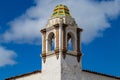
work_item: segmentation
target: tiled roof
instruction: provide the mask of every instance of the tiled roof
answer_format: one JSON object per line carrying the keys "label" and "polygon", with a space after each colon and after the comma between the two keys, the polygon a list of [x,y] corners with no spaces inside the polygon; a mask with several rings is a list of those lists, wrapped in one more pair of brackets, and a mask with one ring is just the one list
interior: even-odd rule
{"label": "tiled roof", "polygon": [[41,70],[38,70],[28,73],[16,76],[8,78],[4,79],[6,80],[9,80],[22,77],[26,76],[37,73],[41,73]]}
{"label": "tiled roof", "polygon": [[60,4],[55,7],[52,15],[51,18],[59,17],[70,16],[68,17],[72,16],[70,15],[68,7],[64,5]]}
{"label": "tiled roof", "polygon": [[[17,76],[12,77],[8,78],[4,79],[6,80],[9,80],[22,77],[26,76],[37,73],[41,73],[43,71],[39,70],[36,70],[38,71],[35,71],[28,73]],[[109,77],[117,79],[120,79],[120,77],[118,77],[114,76],[101,73],[88,70],[83,70],[81,71],[86,72],[99,75]]]}
{"label": "tiled roof", "polygon": [[120,77],[110,75],[101,73],[88,70],[83,70],[81,71],[86,72],[99,75],[109,77],[117,79],[120,79]]}

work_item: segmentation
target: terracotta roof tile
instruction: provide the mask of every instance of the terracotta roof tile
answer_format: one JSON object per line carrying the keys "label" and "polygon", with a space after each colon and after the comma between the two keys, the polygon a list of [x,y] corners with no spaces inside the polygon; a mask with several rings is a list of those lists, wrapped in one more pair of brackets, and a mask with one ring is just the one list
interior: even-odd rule
{"label": "terracotta roof tile", "polygon": [[22,77],[25,76],[26,76],[37,73],[41,73],[41,70],[37,70],[29,73],[27,73],[20,75],[8,78],[4,79],[6,80],[9,80]]}
{"label": "terracotta roof tile", "polygon": [[88,70],[83,70],[81,71],[86,72],[94,74],[100,75],[113,78],[118,79],[120,79],[120,77],[110,75],[102,73],[92,71]]}

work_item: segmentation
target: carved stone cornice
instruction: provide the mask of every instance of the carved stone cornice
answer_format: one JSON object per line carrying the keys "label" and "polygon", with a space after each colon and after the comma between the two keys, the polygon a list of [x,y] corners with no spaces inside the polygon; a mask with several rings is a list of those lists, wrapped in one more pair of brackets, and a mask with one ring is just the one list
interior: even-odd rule
{"label": "carved stone cornice", "polygon": [[67,49],[63,49],[62,52],[62,56],[64,60],[66,57]]}
{"label": "carved stone cornice", "polygon": [[59,57],[59,49],[57,49],[55,50],[55,54],[58,60]]}
{"label": "carved stone cornice", "polygon": [[80,28],[77,28],[77,30],[81,32],[82,31],[84,30]]}
{"label": "carved stone cornice", "polygon": [[53,28],[59,28],[59,24],[52,25],[55,27]]}
{"label": "carved stone cornice", "polygon": [[39,31],[42,33],[46,32],[46,28],[42,29]]}
{"label": "carved stone cornice", "polygon": [[63,27],[67,27],[68,25],[63,23],[62,25]]}
{"label": "carved stone cornice", "polygon": [[46,61],[46,52],[45,54],[43,53],[41,54],[44,64]]}
{"label": "carved stone cornice", "polygon": [[83,53],[79,52],[77,54],[77,59],[79,63],[82,55],[82,54]]}

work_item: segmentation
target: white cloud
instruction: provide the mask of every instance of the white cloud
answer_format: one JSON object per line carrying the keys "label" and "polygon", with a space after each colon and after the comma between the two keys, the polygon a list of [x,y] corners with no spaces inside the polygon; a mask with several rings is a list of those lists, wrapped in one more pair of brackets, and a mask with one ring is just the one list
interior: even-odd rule
{"label": "white cloud", "polygon": [[75,18],[79,26],[84,29],[82,36],[82,42],[85,43],[91,42],[93,40],[97,37],[103,36],[102,35],[103,31],[110,27],[110,23],[108,22],[108,18],[111,19],[113,19],[119,15],[120,11],[120,0],[113,0],[107,1],[97,2],[90,0],[78,0],[80,1],[72,0],[45,0],[43,1],[39,0],[35,0],[36,4],[36,6],[33,6],[26,11],[26,13],[21,16],[10,22],[9,21],[10,29],[6,31],[3,35],[3,40],[6,41],[24,42],[26,43],[39,42],[40,40],[40,34],[39,30],[44,27],[44,26],[47,22],[48,18],[51,16],[53,8],[58,4],[62,3],[63,4],[67,5],[69,8],[73,17]]}
{"label": "white cloud", "polygon": [[8,50],[1,46],[0,47],[0,67],[2,67],[6,65],[14,65],[16,63],[13,59],[16,57],[16,53],[14,51]]}

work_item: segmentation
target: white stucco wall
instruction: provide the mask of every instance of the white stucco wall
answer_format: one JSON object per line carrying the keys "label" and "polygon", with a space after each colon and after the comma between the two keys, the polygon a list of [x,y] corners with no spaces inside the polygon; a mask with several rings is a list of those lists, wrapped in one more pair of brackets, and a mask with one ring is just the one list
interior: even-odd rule
{"label": "white stucco wall", "polygon": [[59,59],[56,58],[56,55],[53,55],[49,57],[48,56],[45,63],[42,63],[42,70],[41,79],[44,80],[81,80],[81,76],[80,73],[81,75],[80,71],[81,73],[80,67],[81,69],[80,63],[78,63],[77,58],[73,56],[68,55],[67,54],[65,59],[64,60],[61,53],[59,53]]}
{"label": "white stucco wall", "polygon": [[61,80],[61,73],[60,75],[61,71],[61,69],[60,62],[61,64],[60,60],[61,62],[60,58],[61,60],[60,55],[58,60],[56,57],[56,55],[53,55],[49,57],[48,56],[45,63],[42,62],[42,69],[41,80]]}
{"label": "white stucco wall", "polygon": [[78,62],[76,57],[74,56],[66,55],[66,57],[64,60],[62,57],[61,61],[61,65],[62,69],[61,68],[62,74],[61,72],[62,77],[61,75],[61,80],[81,80],[81,67],[79,62]]}

